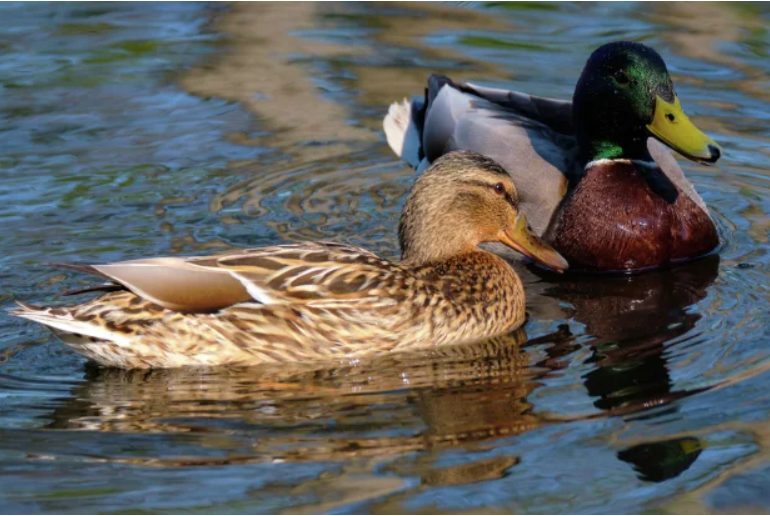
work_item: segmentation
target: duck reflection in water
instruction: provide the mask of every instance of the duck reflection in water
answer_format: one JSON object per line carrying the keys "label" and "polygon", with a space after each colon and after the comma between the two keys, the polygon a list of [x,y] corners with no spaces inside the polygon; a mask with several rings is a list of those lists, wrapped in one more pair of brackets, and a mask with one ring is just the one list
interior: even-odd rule
{"label": "duck reflection in water", "polygon": [[[429,352],[395,355],[349,364],[279,368],[255,367],[246,369],[125,371],[88,366],[84,382],[75,388],[70,398],[50,416],[49,428],[106,432],[169,434],[172,439],[199,436],[197,458],[188,454],[183,458],[151,459],[153,465],[203,464],[221,460],[223,442],[234,448],[227,453],[228,462],[391,461],[389,468],[421,477],[426,485],[456,485],[501,477],[519,461],[517,456],[502,455],[492,459],[469,454],[465,462],[448,468],[436,466],[436,451],[471,446],[500,437],[515,436],[545,423],[532,409],[526,398],[537,386],[537,379],[527,367],[529,359],[520,346],[528,337],[521,328],[509,334],[473,344],[443,347]],[[150,459],[134,455],[109,459],[141,464]]]}
{"label": "duck reflection in water", "polygon": [[638,275],[600,278],[578,276],[553,283],[546,288],[545,295],[572,305],[574,320],[585,325],[585,334],[592,337],[590,343],[596,368],[584,376],[585,385],[590,395],[597,398],[594,404],[597,408],[615,413],[629,413],[657,405],[665,405],[692,392],[674,391],[664,353],[667,343],[691,331],[702,316],[687,309],[705,297],[708,288],[718,276],[719,256],[713,255],[687,265],[670,270]]}
{"label": "duck reflection in water", "polygon": [[694,437],[680,438],[636,445],[620,451],[617,455],[619,459],[633,465],[641,480],[653,482],[662,482],[677,477],[689,468],[699,456],[704,447],[703,441]]}
{"label": "duck reflection in water", "polygon": [[[585,334],[590,338],[594,368],[583,377],[584,384],[596,407],[609,414],[637,418],[652,417],[647,414],[632,415],[642,410],[660,406],[654,417],[676,414],[677,408],[673,401],[702,391],[676,390],[671,378],[666,355],[666,344],[694,329],[702,315],[687,309],[706,297],[708,287],[712,285],[718,274],[719,256],[713,255],[680,267],[641,275],[611,277],[579,276],[556,278],[545,286],[542,293],[549,298],[571,305],[574,320],[585,325]],[[618,453],[619,459],[634,465],[641,479],[660,482],[679,475],[693,464],[702,450],[702,444],[697,438],[687,437],[633,446]],[[562,357],[581,347],[568,332],[558,343],[547,350],[549,357],[543,365],[554,365]]]}

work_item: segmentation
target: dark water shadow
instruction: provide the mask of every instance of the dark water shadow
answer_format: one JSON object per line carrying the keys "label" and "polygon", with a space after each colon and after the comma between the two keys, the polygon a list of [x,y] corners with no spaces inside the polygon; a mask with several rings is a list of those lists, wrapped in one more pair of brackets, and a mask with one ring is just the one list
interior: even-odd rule
{"label": "dark water shadow", "polygon": [[[667,344],[689,333],[688,340],[698,336],[693,332],[702,316],[690,307],[705,298],[708,290],[718,276],[720,258],[714,255],[680,267],[641,275],[599,278],[587,277],[548,278],[552,283],[543,290],[544,295],[570,305],[573,319],[586,326],[584,332],[592,352],[591,358],[594,368],[583,376],[583,383],[596,408],[606,415],[621,416],[627,419],[643,419],[651,417],[677,417],[678,407],[675,400],[701,392],[706,389],[677,389],[672,379],[668,363]],[[678,476],[695,462],[704,445],[697,438],[686,438],[641,444],[618,452],[618,458],[633,465],[642,480],[660,482]],[[559,343],[546,350],[549,357],[540,364],[553,366],[563,357],[587,343],[578,344],[564,324]]]}
{"label": "dark water shadow", "polygon": [[674,439],[637,445],[621,450],[616,454],[619,459],[632,465],[637,472],[639,478],[645,481],[658,483],[677,477],[690,468],[700,455],[705,446],[703,441],[694,437],[684,437],[682,438]]}

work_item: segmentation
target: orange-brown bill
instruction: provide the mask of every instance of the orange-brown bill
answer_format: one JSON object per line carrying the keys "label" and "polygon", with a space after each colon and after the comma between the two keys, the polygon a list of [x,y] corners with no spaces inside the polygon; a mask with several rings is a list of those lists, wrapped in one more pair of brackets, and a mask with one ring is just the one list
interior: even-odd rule
{"label": "orange-brown bill", "polygon": [[559,253],[537,236],[529,229],[525,215],[520,212],[512,230],[502,231],[499,236],[500,242],[528,257],[552,269],[561,273],[569,267],[568,263]]}

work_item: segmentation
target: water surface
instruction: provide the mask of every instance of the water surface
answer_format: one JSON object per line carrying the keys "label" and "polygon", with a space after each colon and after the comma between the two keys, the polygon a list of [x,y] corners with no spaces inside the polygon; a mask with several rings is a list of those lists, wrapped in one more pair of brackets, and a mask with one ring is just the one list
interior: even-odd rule
{"label": "water surface", "polygon": [[531,320],[523,330],[491,341],[421,354],[317,367],[248,370],[124,372],[94,368],[34,324],[0,315],[0,505],[3,512],[698,512],[769,511],[770,463],[769,326],[770,134],[770,8],[761,4],[604,4],[321,5],[113,4],[3,4],[0,26],[0,301],[9,309],[15,300],[59,304],[61,291],[88,284],[89,278],[43,267],[48,261],[107,261],[163,254],[199,254],[306,239],[331,239],[367,246],[388,257],[397,256],[396,228],[399,210],[415,174],[389,152],[380,128],[388,103],[421,92],[429,72],[568,99],[587,56],[598,44],[629,38],[655,46],[667,60],[683,104],[697,124],[723,145],[726,155],[715,168],[683,164],[717,220],[724,244],[720,255],[674,270],[627,278],[550,280],[525,271]]}

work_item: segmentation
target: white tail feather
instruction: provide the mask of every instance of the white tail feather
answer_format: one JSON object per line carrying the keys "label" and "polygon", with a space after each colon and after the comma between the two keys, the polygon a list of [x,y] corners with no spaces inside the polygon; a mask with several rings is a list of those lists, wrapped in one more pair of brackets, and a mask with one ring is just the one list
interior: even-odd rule
{"label": "white tail feather", "polygon": [[76,320],[69,314],[52,314],[47,309],[40,310],[18,309],[11,312],[12,315],[31,320],[46,326],[58,333],[59,332],[69,333],[91,337],[100,340],[108,341],[123,345],[129,345],[128,340],[122,335],[118,333],[110,331],[103,327],[86,322]]}
{"label": "white tail feather", "polygon": [[401,102],[395,102],[390,105],[388,112],[383,121],[383,128],[389,145],[394,152],[402,159],[415,168],[420,164],[419,153],[421,145],[421,140],[419,131],[412,118],[412,109],[410,101],[405,99]]}

